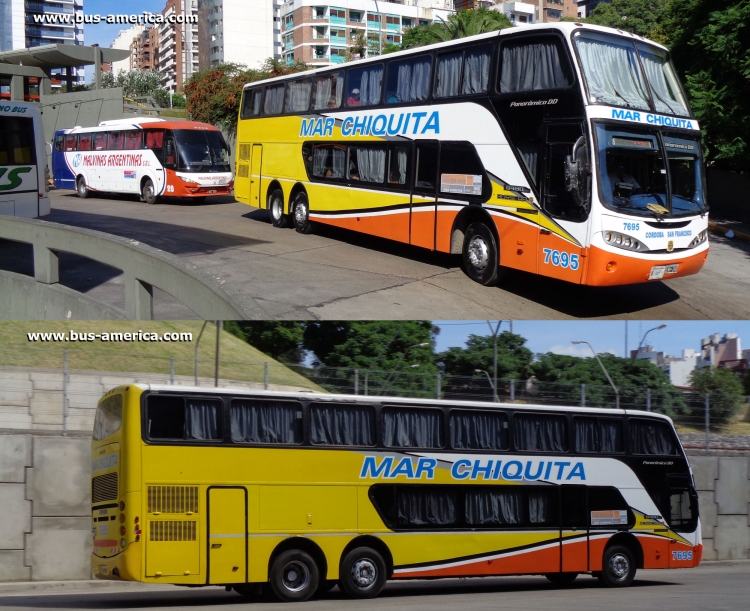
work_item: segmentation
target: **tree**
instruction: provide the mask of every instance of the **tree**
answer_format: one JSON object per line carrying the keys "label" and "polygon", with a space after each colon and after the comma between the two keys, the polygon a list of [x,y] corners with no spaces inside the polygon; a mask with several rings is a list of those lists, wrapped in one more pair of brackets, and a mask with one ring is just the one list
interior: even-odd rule
{"label": "tree", "polygon": [[153,97],[160,105],[166,95],[168,107],[168,91],[161,86],[161,77],[160,73],[153,71],[147,71],[131,70],[129,71],[119,70],[116,76],[113,72],[104,73],[101,80],[102,88],[110,88],[121,87],[123,90],[123,95],[127,97]]}
{"label": "tree", "polygon": [[448,16],[447,20],[441,19],[441,23],[436,23],[410,28],[403,34],[403,48],[409,48],[490,32],[513,26],[507,16],[500,12],[482,7],[476,10],[463,10]]}
{"label": "tree", "polygon": [[601,3],[597,5],[591,17],[587,18],[586,22],[628,31],[653,40],[663,38],[660,32],[660,21],[667,5],[667,0],[612,0],[612,3]]}
{"label": "tree", "polygon": [[736,414],[743,402],[743,386],[737,375],[729,369],[721,368],[706,367],[692,371],[690,378],[691,387],[697,392],[703,395],[710,394],[709,401],[709,416],[711,425],[720,426],[728,423]]}
{"label": "tree", "polygon": [[[492,336],[480,336],[471,334],[463,347],[451,347],[447,350],[437,355],[436,359],[442,371],[447,375],[476,376],[475,369],[483,369],[493,376],[494,344]],[[525,379],[534,354],[525,346],[526,340],[522,336],[504,331],[497,337],[497,369],[498,379]]]}
{"label": "tree", "polygon": [[304,332],[304,324],[293,321],[256,321],[252,322],[236,321],[225,321],[224,329],[271,357],[282,362],[293,364],[299,364],[302,359],[302,343]]}

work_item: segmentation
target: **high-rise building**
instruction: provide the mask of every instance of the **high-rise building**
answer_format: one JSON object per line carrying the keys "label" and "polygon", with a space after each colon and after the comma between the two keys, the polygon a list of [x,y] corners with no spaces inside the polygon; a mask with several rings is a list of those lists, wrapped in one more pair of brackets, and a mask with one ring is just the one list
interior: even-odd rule
{"label": "high-rise building", "polygon": [[121,71],[128,71],[132,69],[133,59],[132,60],[133,48],[133,44],[135,40],[139,39],[146,27],[141,24],[136,24],[127,29],[120,31],[115,39],[109,48],[127,50],[131,51],[131,56],[123,60],[112,62],[110,70],[116,75]]}
{"label": "high-rise building", "polygon": [[612,0],[577,0],[578,8],[578,16],[582,18],[590,17],[597,6],[602,3],[610,3]]}
{"label": "high-rise building", "polygon": [[565,17],[576,19],[578,15],[578,6],[576,0],[537,0],[536,22],[556,22]]}
{"label": "high-rise building", "polygon": [[155,25],[141,31],[139,36],[133,39],[130,48],[131,52],[130,59],[130,70],[151,71],[156,70],[158,61],[158,50],[159,28]]}
{"label": "high-rise building", "polygon": [[[183,23],[164,23],[158,26],[158,55],[155,69],[161,73],[163,87],[170,91],[181,91],[185,83],[193,73],[199,71],[199,52],[198,23],[187,23],[189,17],[198,17],[198,0],[168,0],[161,14],[166,17],[183,15]],[[151,46],[152,53],[156,50]]]}
{"label": "high-rise building", "polygon": [[369,48],[377,48],[390,42],[401,43],[404,31],[410,27],[432,23],[442,18],[446,19],[453,9],[452,0],[406,0],[402,3],[370,0],[330,0],[322,2],[317,0],[288,0],[282,7],[282,54],[287,63],[298,61],[314,65],[330,65],[344,62],[348,53],[363,34]]}

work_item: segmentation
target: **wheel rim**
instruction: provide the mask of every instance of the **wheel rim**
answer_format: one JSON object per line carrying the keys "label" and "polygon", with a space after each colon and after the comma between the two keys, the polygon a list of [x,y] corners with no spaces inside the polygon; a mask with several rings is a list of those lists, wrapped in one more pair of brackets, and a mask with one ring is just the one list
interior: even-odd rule
{"label": "wheel rim", "polygon": [[611,574],[619,581],[623,580],[628,576],[630,561],[624,554],[614,554],[610,560],[609,565]]}
{"label": "wheel rim", "polygon": [[468,258],[471,265],[478,270],[483,271],[487,266],[489,262],[489,249],[487,244],[481,236],[474,236],[470,242],[468,248]]}
{"label": "wheel rim", "polygon": [[146,200],[152,199],[154,190],[152,185],[151,183],[147,183],[144,189],[144,199],[148,199]]}
{"label": "wheel rim", "polygon": [[298,225],[302,225],[306,222],[307,218],[307,206],[301,202],[296,205],[295,211],[295,221]]}
{"label": "wheel rim", "polygon": [[275,220],[278,220],[281,216],[281,201],[278,199],[273,199],[271,206],[271,212]]}
{"label": "wheel rim", "polygon": [[86,190],[85,184],[83,180],[80,180],[79,183],[79,193],[83,194]]}
{"label": "wheel rim", "polygon": [[363,589],[371,587],[376,581],[378,576],[377,572],[377,568],[374,562],[369,559],[361,559],[354,563],[351,572],[353,581],[358,587]]}
{"label": "wheel rim", "polygon": [[308,567],[303,563],[299,561],[292,561],[285,565],[282,572],[282,582],[284,587],[291,592],[298,592],[307,588],[310,582],[310,573]]}

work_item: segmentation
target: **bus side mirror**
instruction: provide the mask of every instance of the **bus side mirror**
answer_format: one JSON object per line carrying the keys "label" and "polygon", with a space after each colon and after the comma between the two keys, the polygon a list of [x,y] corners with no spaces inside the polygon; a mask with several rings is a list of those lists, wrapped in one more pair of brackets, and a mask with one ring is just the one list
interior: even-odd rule
{"label": "bus side mirror", "polygon": [[571,193],[576,205],[587,210],[590,208],[590,179],[591,171],[585,137],[581,136],[576,142],[573,148],[572,155],[566,156],[565,165],[565,186],[567,191]]}
{"label": "bus side mirror", "polygon": [[170,157],[174,155],[174,146],[172,141],[168,140],[166,143],[166,154],[169,158]]}

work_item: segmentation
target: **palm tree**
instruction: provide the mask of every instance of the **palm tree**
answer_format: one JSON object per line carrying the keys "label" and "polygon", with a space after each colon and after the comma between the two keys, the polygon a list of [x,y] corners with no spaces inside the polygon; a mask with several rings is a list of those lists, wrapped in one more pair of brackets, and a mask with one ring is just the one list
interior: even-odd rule
{"label": "palm tree", "polygon": [[426,25],[423,40],[428,44],[457,39],[469,36],[500,30],[512,26],[510,20],[502,13],[482,7],[476,10],[465,10],[449,15],[447,20],[441,19],[441,23]]}

